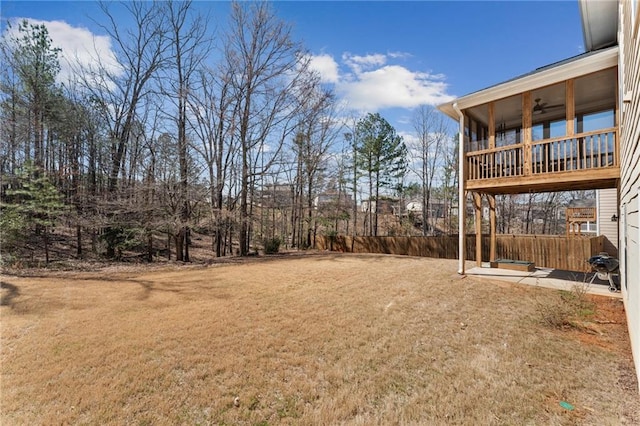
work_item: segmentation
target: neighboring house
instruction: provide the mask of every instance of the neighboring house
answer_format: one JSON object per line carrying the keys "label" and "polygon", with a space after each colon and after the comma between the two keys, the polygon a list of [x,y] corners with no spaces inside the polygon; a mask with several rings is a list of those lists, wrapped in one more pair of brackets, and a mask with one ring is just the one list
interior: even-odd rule
{"label": "neighboring house", "polygon": [[[640,172],[640,46],[638,39],[640,21],[638,0],[602,1],[579,0],[586,53],[537,69],[530,73],[462,97],[439,106],[440,110],[459,123],[460,205],[464,205],[467,195],[471,195],[474,203],[476,235],[476,260],[482,261],[481,239],[483,199],[488,200],[490,228],[490,261],[496,258],[496,195],[588,189],[601,189],[598,202],[603,207],[615,195],[616,203],[611,214],[602,211],[600,217],[611,219],[615,215],[617,222],[599,221],[600,233],[609,232],[612,223],[617,224],[619,231],[618,243],[620,264],[620,277],[637,371],[640,377],[640,228],[639,224]],[[465,219],[461,211],[459,253],[465,253]],[[464,274],[464,260],[461,256],[458,273]]]}
{"label": "neighboring house", "polygon": [[316,209],[328,206],[341,207],[347,209],[351,208],[353,205],[353,201],[352,197],[348,194],[343,193],[339,193],[335,191],[328,191],[318,194],[314,199],[313,204]]}
{"label": "neighboring house", "polygon": [[367,212],[371,211],[377,214],[394,214],[394,207],[398,201],[391,199],[385,199],[381,198],[377,203],[376,200],[363,200],[360,205],[361,212]]}
{"label": "neighboring house", "polygon": [[618,217],[617,188],[612,188],[596,191],[596,199],[578,200],[574,200],[568,204],[565,210],[566,230],[568,236],[583,235],[604,236],[603,251],[614,257],[618,258]]}
{"label": "neighboring house", "polygon": [[604,251],[610,255],[617,258],[619,256],[618,247],[618,200],[617,196],[618,192],[616,188],[612,188],[596,191],[596,198],[597,217],[596,226],[596,235],[601,235],[605,237],[604,246]]}
{"label": "neighboring house", "polygon": [[423,205],[421,201],[412,200],[407,203],[405,209],[407,213],[422,213],[423,209]]}
{"label": "neighboring house", "polygon": [[262,206],[272,208],[277,208],[290,205],[293,192],[293,187],[289,184],[279,184],[275,183],[273,184],[266,184],[263,191],[257,195],[256,199]]}
{"label": "neighboring house", "polygon": [[[446,204],[439,199],[433,199],[429,204],[429,218],[444,218],[446,210]],[[423,210],[423,205],[421,200],[413,199],[405,203],[405,208],[403,213],[412,213],[415,215],[421,215]]]}
{"label": "neighboring house", "polygon": [[566,226],[566,235],[570,237],[584,235],[597,235],[597,223],[600,218],[597,207],[597,200],[593,198],[587,199],[578,199],[570,201],[565,208],[564,215]]}

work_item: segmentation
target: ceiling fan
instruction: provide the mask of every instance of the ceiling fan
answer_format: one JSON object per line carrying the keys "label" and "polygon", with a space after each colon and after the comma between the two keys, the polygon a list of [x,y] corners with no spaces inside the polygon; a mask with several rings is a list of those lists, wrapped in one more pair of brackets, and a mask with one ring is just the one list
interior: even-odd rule
{"label": "ceiling fan", "polygon": [[563,105],[565,104],[560,104],[550,105],[546,102],[541,103],[542,98],[537,98],[534,100],[535,104],[533,108],[533,113],[543,114],[545,113],[547,109],[551,109],[561,107],[565,106]]}

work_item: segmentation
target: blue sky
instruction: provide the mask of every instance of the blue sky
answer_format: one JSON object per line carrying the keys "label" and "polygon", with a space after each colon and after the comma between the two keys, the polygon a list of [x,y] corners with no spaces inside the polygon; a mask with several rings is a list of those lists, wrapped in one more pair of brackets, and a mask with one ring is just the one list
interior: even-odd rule
{"label": "blue sky", "polygon": [[[293,25],[294,36],[302,41],[314,59],[314,65],[345,103],[360,111],[381,112],[401,133],[411,133],[409,119],[416,105],[427,103],[436,104],[492,85],[543,66],[584,52],[578,0],[567,1],[445,1],[380,1],[280,1],[273,4],[277,15]],[[45,21],[55,43],[63,47],[94,43],[90,37],[104,35],[92,19],[100,19],[99,10],[94,2],[61,2],[1,1],[3,26],[7,19],[26,18]],[[198,1],[196,7],[211,16],[217,26],[226,18],[229,3]],[[109,40],[103,37],[96,40],[104,55],[108,56]]]}

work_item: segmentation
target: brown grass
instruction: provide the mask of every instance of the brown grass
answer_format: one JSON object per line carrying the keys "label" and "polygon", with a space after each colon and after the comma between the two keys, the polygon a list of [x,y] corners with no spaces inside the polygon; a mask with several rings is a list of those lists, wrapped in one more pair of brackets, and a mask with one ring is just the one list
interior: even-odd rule
{"label": "brown grass", "polygon": [[[638,397],[625,330],[623,307],[617,300],[597,299],[606,309],[595,315],[597,330],[558,330],[543,325],[536,314],[536,300],[559,297],[555,291],[455,277],[456,261],[379,255],[321,255],[202,267],[87,273],[59,272],[40,277],[3,276],[0,424],[329,424],[633,424],[640,421]],[[564,400],[576,407],[572,412],[558,406]]]}

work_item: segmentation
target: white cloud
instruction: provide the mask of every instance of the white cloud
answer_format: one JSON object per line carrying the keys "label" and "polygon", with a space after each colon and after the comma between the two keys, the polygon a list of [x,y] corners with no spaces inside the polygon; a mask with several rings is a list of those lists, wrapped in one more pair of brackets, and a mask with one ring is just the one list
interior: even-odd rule
{"label": "white cloud", "polygon": [[339,80],[339,72],[338,70],[339,66],[332,56],[325,54],[320,54],[322,55],[311,56],[309,65],[312,70],[317,71],[323,83],[337,83]]}
{"label": "white cloud", "polygon": [[397,65],[387,65],[376,69],[358,74],[356,79],[338,84],[337,91],[347,99],[351,108],[374,110],[397,107],[412,108],[424,104],[436,104],[448,101],[453,98],[446,94],[447,85],[439,79],[434,79],[429,73],[411,71],[404,67]]}
{"label": "white cloud", "polygon": [[[122,69],[112,48],[110,37],[96,35],[86,28],[74,27],[63,21],[45,21],[26,18],[30,24],[44,24],[47,28],[53,46],[61,48],[60,59],[61,70],[57,78],[58,83],[71,81],[78,69],[94,68],[99,64],[110,73],[117,74],[121,73]],[[17,35],[18,28],[17,23],[3,35],[12,37]],[[16,18],[15,22],[21,22],[24,18]]]}
{"label": "white cloud", "polygon": [[409,53],[405,52],[398,51],[396,52],[389,52],[388,55],[390,58],[399,59],[404,59],[411,58],[413,55]]}
{"label": "white cloud", "polygon": [[355,55],[345,52],[342,57],[344,63],[346,64],[357,74],[361,73],[363,70],[370,69],[374,67],[384,65],[387,60],[386,56],[382,54],[372,54],[363,56]]}
{"label": "white cloud", "polygon": [[403,61],[413,56],[407,52],[391,52],[387,54],[373,53],[375,54],[359,55],[346,52],[342,54],[340,65],[331,55],[325,53],[310,57],[311,67],[319,73],[323,82],[333,84],[341,104],[344,108],[359,111],[374,112],[386,108],[413,108],[423,104],[434,105],[451,100],[453,97],[447,94],[447,86],[444,75],[411,70],[405,66],[393,62]]}

